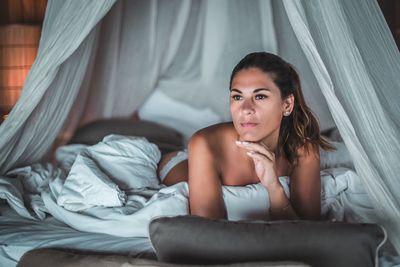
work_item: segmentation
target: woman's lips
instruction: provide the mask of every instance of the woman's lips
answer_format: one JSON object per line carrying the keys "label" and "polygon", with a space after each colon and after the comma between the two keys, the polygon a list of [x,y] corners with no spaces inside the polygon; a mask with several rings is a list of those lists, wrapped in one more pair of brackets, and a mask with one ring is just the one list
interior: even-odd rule
{"label": "woman's lips", "polygon": [[258,125],[257,123],[253,123],[247,122],[249,123],[241,123],[241,126],[245,128],[252,128]]}

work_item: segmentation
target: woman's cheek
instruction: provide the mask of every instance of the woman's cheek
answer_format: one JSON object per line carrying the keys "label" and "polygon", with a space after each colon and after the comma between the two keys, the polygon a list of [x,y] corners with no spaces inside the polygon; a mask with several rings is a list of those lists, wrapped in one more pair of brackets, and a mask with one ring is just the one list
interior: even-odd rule
{"label": "woman's cheek", "polygon": [[238,121],[238,119],[239,115],[238,117],[239,112],[237,108],[233,107],[231,107],[231,117],[234,122]]}

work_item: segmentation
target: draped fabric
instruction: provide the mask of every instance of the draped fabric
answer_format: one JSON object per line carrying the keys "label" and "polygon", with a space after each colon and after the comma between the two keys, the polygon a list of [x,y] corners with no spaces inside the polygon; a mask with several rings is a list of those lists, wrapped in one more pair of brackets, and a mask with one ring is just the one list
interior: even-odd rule
{"label": "draped fabric", "polygon": [[176,59],[157,85],[158,89],[171,96],[198,108],[209,107],[226,120],[230,119],[229,108],[229,79],[230,73],[237,62],[246,54],[253,51],[266,51],[277,53],[276,39],[272,21],[271,1],[254,1],[249,5],[248,1],[211,1],[193,1],[191,15],[187,24],[185,35],[180,45],[179,53]]}
{"label": "draped fabric", "polygon": [[[71,134],[78,123],[84,124],[97,118],[122,117],[130,116],[156,88],[176,99],[197,108],[210,108],[225,120],[230,120],[228,87],[230,73],[236,63],[246,54],[253,51],[269,51],[278,54],[278,47],[271,1],[267,0],[251,1],[233,0],[231,1],[168,1],[168,3],[153,1],[117,1],[115,5],[103,20],[100,30],[99,45],[96,53],[93,74],[91,78],[89,96],[82,90],[69,117],[71,121],[64,128],[65,140]],[[322,94],[316,82],[312,83],[312,71],[303,67],[298,70],[307,77],[305,85],[305,96],[315,112],[319,116],[322,128],[335,126]],[[278,10],[283,15],[285,10]]]}
{"label": "draped fabric", "polygon": [[40,160],[51,146],[64,122],[80,88],[93,47],[96,31],[92,31],[96,24],[112,6],[114,1],[107,0],[101,1],[94,0],[85,2],[77,1],[49,1],[46,13],[50,15],[46,17],[37,57],[28,75],[20,98],[7,119],[0,127],[0,173],[3,173],[11,168],[21,164],[28,164]]}
{"label": "draped fabric", "polygon": [[154,89],[159,78],[167,69],[178,52],[178,45],[182,37],[191,6],[190,2],[177,0],[171,1],[118,1],[97,27],[100,33],[91,73],[85,77],[85,83],[78,95],[62,131],[61,140],[67,140],[79,124],[84,124],[99,118],[124,117],[129,117],[144,101]]}
{"label": "draped fabric", "polygon": [[228,91],[230,72],[240,58],[252,51],[267,51],[276,53],[295,65],[300,74],[305,98],[318,117],[323,128],[337,126],[352,157],[357,173],[362,177],[377,212],[377,217],[369,220],[379,222],[385,226],[396,249],[400,251],[400,201],[400,166],[400,107],[399,103],[400,56],[389,30],[375,0],[358,1],[336,0],[329,1],[309,0],[274,0],[174,1],[141,0],[127,1],[97,0],[75,1],[49,0],[38,55],[27,80],[20,99],[8,118],[0,127],[0,173],[4,173],[12,168],[38,161],[45,155],[58,135],[68,138],[78,125],[98,118],[129,117],[154,90],[160,90],[174,98],[198,108],[209,107],[225,119],[229,120]]}
{"label": "draped fabric", "polygon": [[85,122],[97,117],[104,117],[127,116],[136,110],[149,95],[154,88],[160,76],[164,75],[166,69],[170,66],[176,55],[188,20],[190,15],[191,3],[186,1],[176,0],[172,1],[118,1],[112,10],[104,19],[97,53],[93,79],[91,87],[96,89],[90,92],[84,116]]}
{"label": "draped fabric", "polygon": [[[364,1],[355,3],[355,1],[296,1],[284,0],[283,4],[297,38],[331,110],[333,118],[350,153],[357,172],[363,179],[368,192],[374,204],[378,216],[378,220],[390,233],[389,237],[395,247],[400,251],[400,196],[399,192],[400,184],[399,174],[400,170],[400,130],[398,126],[399,116],[393,116],[398,109],[399,89],[393,82],[399,79],[400,68],[399,53],[381,16],[376,1]],[[384,33],[385,39],[375,39],[370,37],[381,38]],[[361,28],[368,32],[361,34]],[[384,82],[387,78],[392,82]],[[397,57],[397,61],[392,60]]]}

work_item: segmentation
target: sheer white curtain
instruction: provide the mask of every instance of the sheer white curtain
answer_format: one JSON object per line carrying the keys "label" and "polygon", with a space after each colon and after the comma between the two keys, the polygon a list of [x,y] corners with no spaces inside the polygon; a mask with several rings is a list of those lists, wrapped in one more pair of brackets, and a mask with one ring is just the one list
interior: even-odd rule
{"label": "sheer white curtain", "polygon": [[[229,102],[228,85],[230,72],[239,59],[249,52],[265,50],[277,53],[277,48],[270,0],[250,1],[243,0],[201,1],[120,1],[116,3],[98,27],[100,34],[93,72],[86,80],[90,89],[88,93],[82,88],[63,131],[66,140],[73,132],[79,120],[81,124],[100,118],[130,116],[156,88],[176,99],[198,108],[211,108],[228,121],[230,117],[228,102]],[[325,113],[329,114],[325,107]]]}
{"label": "sheer white curtain", "polygon": [[230,117],[229,110],[229,79],[230,73],[237,62],[247,53],[255,51],[264,51],[277,52],[275,32],[272,17],[271,2],[267,0],[261,1],[227,0],[219,1],[206,0],[204,1],[192,1],[191,15],[186,26],[185,34],[180,45],[179,52],[176,59],[159,82],[156,87],[175,99],[180,100],[198,108],[209,107],[227,121]]}
{"label": "sheer white curtain", "polygon": [[399,54],[377,4],[375,0],[361,1],[296,1],[284,0],[283,4],[298,41],[324,95],[335,122],[353,159],[357,172],[362,178],[375,207],[378,218],[370,218],[372,222],[378,220],[389,231],[389,238],[398,251],[400,251],[400,181],[399,177],[400,169],[400,150],[399,107],[397,102],[400,98],[399,88],[400,58]]}
{"label": "sheer white curtain", "polygon": [[154,88],[159,79],[170,65],[178,51],[178,47],[190,14],[191,2],[177,0],[171,1],[119,1],[99,24],[98,23],[112,7],[115,1],[70,1],[50,0],[47,9],[38,56],[32,68],[21,97],[7,120],[0,128],[0,172],[3,173],[13,167],[39,161],[48,151],[62,128],[60,135],[64,138],[68,138],[79,123],[99,118],[128,116],[137,109]]}
{"label": "sheer white curtain", "polygon": [[37,58],[34,63],[28,76],[20,98],[7,119],[0,127],[0,173],[4,173],[12,167],[33,162],[39,161],[50,147],[64,122],[70,108],[73,103],[78,92],[91,54],[96,32],[92,30],[95,25],[113,5],[114,0],[68,1],[50,1],[46,11],[46,18]]}
{"label": "sheer white curtain", "polygon": [[98,50],[96,56],[96,62],[92,80],[90,92],[83,120],[88,121],[98,117],[105,117],[128,116],[139,107],[152,91],[160,76],[163,76],[165,71],[170,65],[178,52],[178,46],[181,40],[189,14],[191,5],[190,1],[153,1],[118,1],[109,14],[104,18],[101,31]]}
{"label": "sheer white curtain", "polygon": [[172,1],[121,1],[116,2],[114,6],[97,27],[99,31],[98,45],[93,64],[93,69],[85,78],[85,83],[80,92],[61,133],[64,140],[71,136],[78,124],[84,124],[99,118],[126,117],[131,116],[151,93],[160,78],[164,76],[166,71],[170,66],[179,52],[179,46],[192,10],[192,2],[176,0]]}
{"label": "sheer white curtain", "polygon": [[305,58],[301,62],[291,55],[301,54],[301,48],[292,43],[292,39],[297,40],[293,33],[281,33],[282,23],[286,24],[292,30],[289,22],[282,20],[280,15],[285,13],[284,9],[278,10],[273,7],[274,1],[266,0],[251,1],[243,0],[233,0],[205,1],[191,1],[191,13],[179,49],[179,53],[164,76],[160,77],[157,89],[178,100],[188,103],[197,108],[210,108],[226,120],[230,120],[229,105],[229,77],[233,68],[242,57],[251,52],[258,51],[267,51],[279,54],[288,60],[294,59],[304,83],[304,91],[307,101],[319,118],[323,129],[333,127],[334,123],[322,94]]}

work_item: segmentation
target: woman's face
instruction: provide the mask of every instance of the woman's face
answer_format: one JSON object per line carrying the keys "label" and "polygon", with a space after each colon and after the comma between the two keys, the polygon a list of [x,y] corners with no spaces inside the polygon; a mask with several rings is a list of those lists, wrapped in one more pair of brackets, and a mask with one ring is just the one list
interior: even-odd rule
{"label": "woman's face", "polygon": [[290,110],[290,106],[282,100],[280,91],[273,81],[270,75],[257,68],[250,68],[239,71],[233,78],[231,86],[230,109],[234,126],[239,135],[241,140],[256,142],[272,138],[278,138],[280,126],[284,111]]}

